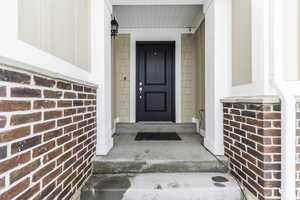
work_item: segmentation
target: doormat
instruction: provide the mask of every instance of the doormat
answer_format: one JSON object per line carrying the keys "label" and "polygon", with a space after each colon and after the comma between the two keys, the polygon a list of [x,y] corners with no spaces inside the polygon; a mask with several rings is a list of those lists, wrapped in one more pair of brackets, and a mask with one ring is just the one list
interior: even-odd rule
{"label": "doormat", "polygon": [[170,140],[172,141],[177,140],[181,140],[181,139],[176,132],[138,132],[135,138],[136,141],[166,141]]}

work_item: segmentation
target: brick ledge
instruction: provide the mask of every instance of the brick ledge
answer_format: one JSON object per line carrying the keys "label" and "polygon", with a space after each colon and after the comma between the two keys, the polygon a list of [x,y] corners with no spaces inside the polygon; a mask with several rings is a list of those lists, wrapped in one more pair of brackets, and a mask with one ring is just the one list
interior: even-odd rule
{"label": "brick ledge", "polygon": [[[275,96],[245,96],[243,97],[228,97],[220,100],[222,104],[223,103],[250,103],[257,104],[255,103],[262,104],[277,104],[281,102],[279,97]],[[299,101],[300,103],[300,99],[299,97]]]}
{"label": "brick ledge", "polygon": [[67,76],[62,74],[58,72],[52,72],[47,70],[17,61],[11,59],[5,58],[0,56],[0,67],[11,68],[9,69],[15,70],[19,70],[25,72],[43,76],[45,76],[52,79],[58,80],[62,80],[71,82],[97,88],[100,86],[98,84],[87,81],[82,80],[72,77]]}

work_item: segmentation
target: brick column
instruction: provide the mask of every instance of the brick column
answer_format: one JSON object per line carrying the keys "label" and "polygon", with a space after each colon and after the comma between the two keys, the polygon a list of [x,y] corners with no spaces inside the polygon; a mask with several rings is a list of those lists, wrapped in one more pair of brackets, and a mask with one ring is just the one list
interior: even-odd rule
{"label": "brick column", "polygon": [[237,178],[248,190],[255,197],[260,200],[280,200],[280,194],[279,190],[281,185],[281,106],[279,100],[276,98],[229,98],[223,100],[224,116],[224,135],[225,155],[229,158],[231,174]]}

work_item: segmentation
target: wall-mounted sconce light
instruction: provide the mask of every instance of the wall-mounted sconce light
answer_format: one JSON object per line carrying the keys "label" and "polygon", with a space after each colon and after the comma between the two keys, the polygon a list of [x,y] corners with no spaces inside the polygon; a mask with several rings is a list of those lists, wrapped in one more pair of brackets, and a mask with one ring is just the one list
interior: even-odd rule
{"label": "wall-mounted sconce light", "polygon": [[111,37],[115,38],[115,37],[118,33],[119,25],[116,19],[115,20],[115,16],[111,21]]}

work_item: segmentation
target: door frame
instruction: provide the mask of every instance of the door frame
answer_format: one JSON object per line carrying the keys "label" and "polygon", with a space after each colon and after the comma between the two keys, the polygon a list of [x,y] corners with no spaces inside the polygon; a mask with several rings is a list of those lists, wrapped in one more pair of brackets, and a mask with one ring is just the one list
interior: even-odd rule
{"label": "door frame", "polygon": [[181,115],[182,111],[181,98],[181,86],[182,88],[181,79],[181,35],[185,33],[189,33],[188,29],[120,29],[119,32],[121,34],[130,34],[130,76],[129,74],[130,80],[130,108],[129,119],[130,117],[129,123],[136,123],[136,41],[175,41],[175,94],[175,113],[176,123],[181,123],[182,121]]}
{"label": "door frame", "polygon": [[[135,81],[135,99],[136,101],[134,106],[137,108],[138,100],[138,91],[139,85],[138,81],[139,77],[139,70],[140,70],[138,66],[139,66],[138,55],[138,45],[145,45],[149,44],[154,45],[169,45],[171,46],[172,56],[172,60],[171,79],[172,77],[171,84],[171,91],[172,95],[171,97],[172,101],[171,110],[171,121],[175,123],[176,121],[176,92],[175,88],[176,70],[176,62],[175,58],[176,54],[175,47],[176,49],[176,41],[136,41],[135,45],[136,53],[135,51],[136,55],[135,61],[136,59],[135,66],[136,70]],[[138,122],[137,115],[138,110],[136,108],[135,111],[135,116],[136,122]]]}

